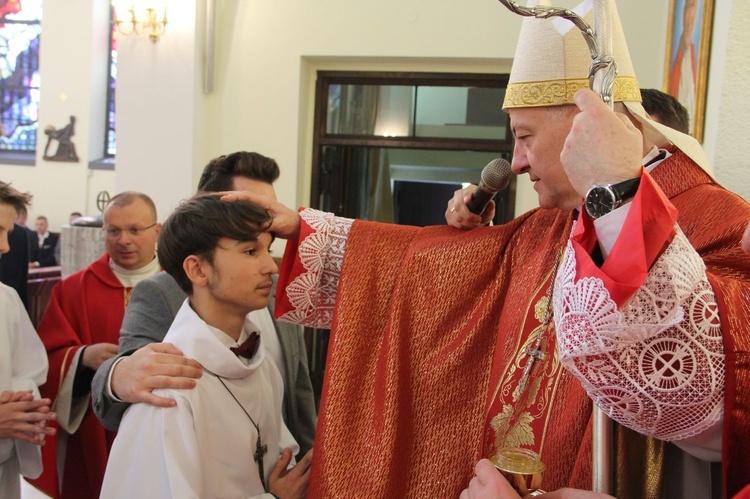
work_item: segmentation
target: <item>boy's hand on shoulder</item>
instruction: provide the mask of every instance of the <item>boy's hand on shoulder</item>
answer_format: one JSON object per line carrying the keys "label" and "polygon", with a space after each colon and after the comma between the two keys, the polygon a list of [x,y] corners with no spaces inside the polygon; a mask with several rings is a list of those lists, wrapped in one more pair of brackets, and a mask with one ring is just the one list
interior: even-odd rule
{"label": "boy's hand on shoulder", "polygon": [[202,368],[197,361],[184,357],[181,351],[169,343],[152,343],[141,348],[129,356],[123,358],[115,365],[111,380],[111,388],[114,395],[125,402],[134,403],[143,402],[160,407],[172,407],[176,404],[173,399],[155,396],[152,391],[159,388],[190,389],[195,387],[195,379],[202,377]]}
{"label": "boy's hand on shoulder", "polygon": [[269,487],[269,492],[282,499],[289,499],[306,498],[309,480],[311,463],[313,455],[313,448],[291,469],[287,469],[292,459],[292,450],[286,447],[270,474],[268,479]]}

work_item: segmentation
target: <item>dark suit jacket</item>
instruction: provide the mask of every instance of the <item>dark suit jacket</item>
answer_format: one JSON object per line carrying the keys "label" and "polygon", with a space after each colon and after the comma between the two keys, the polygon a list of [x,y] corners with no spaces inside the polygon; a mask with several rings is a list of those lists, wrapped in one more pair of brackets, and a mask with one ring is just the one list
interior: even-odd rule
{"label": "dark suit jacket", "polygon": [[38,261],[38,236],[36,232],[24,226],[21,226],[23,230],[26,235],[28,243],[28,254],[29,252],[28,262],[34,262]]}
{"label": "dark suit jacket", "polygon": [[10,249],[8,253],[4,255],[0,259],[0,281],[16,290],[28,312],[28,275],[29,253],[29,245],[28,230],[21,225],[15,224],[14,229],[8,236],[8,240]]}
{"label": "dark suit jacket", "polygon": [[38,236],[35,240],[38,249],[37,251],[35,260],[31,260],[39,263],[39,267],[49,267],[58,265],[56,257],[56,250],[59,239],[59,233],[49,232],[48,237],[43,242],[42,246],[38,246]]}
{"label": "dark suit jacket", "polygon": [[[134,288],[125,315],[120,333],[118,356],[102,363],[92,380],[92,402],[95,413],[105,427],[116,431],[124,412],[130,404],[112,401],[105,393],[106,383],[111,367],[118,358],[129,355],[139,348],[148,344],[162,341],[187,296],[168,273],[162,272],[137,284]],[[300,458],[313,446],[317,417],[302,328],[285,322],[278,322],[274,320],[286,366],[286,372],[282,374],[284,383],[283,420],[300,446]],[[273,318],[273,298],[269,306]],[[276,278],[271,295],[275,295]]]}

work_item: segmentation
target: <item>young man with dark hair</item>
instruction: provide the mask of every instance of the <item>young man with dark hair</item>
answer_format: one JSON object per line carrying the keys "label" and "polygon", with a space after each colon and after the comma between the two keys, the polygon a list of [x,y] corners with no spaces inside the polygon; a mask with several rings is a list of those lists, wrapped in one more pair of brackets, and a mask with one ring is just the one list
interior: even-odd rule
{"label": "young man with dark hair", "polygon": [[268,492],[277,497],[292,498],[306,496],[310,454],[297,466],[287,472],[288,455],[299,448],[281,418],[283,383],[276,365],[267,355],[257,327],[247,316],[250,311],[267,307],[272,287],[271,276],[279,271],[269,251],[273,236],[267,232],[271,219],[265,211],[250,202],[224,203],[214,196],[202,194],[184,203],[167,219],[159,239],[159,262],[189,296],[180,309],[165,338],[189,357],[199,362],[204,372],[193,390],[166,389],[157,391],[156,395],[174,398],[176,408],[157,407],[147,404],[134,404],[126,412],[111,452],[102,492],[103,497],[237,497],[260,496]]}
{"label": "young man with dark hair", "polygon": [[[175,401],[152,395],[153,388],[191,388],[195,382],[191,378],[201,376],[200,366],[189,359],[179,356],[181,352],[170,345],[162,342],[174,318],[187,296],[169,273],[160,273],[135,286],[120,332],[119,356],[102,363],[92,383],[93,409],[106,428],[116,430],[129,403],[144,402],[164,407],[173,405]],[[268,307],[251,313],[249,318],[259,326],[268,353],[280,370],[284,383],[283,417],[286,424],[300,447],[299,459],[313,447],[317,416],[302,327],[273,320],[273,295]],[[279,176],[279,167],[275,160],[253,152],[237,152],[211,160],[205,168],[198,186],[199,191],[245,190],[276,198],[272,184]],[[169,376],[187,376],[188,379]]]}
{"label": "young man with dark hair", "polygon": [[[43,471],[39,447],[44,444],[44,435],[54,435],[55,430],[46,426],[47,421],[55,420],[55,414],[50,411],[51,399],[40,399],[38,387],[45,383],[48,367],[46,353],[16,292],[5,284],[0,284],[0,492],[3,498],[14,499],[20,497],[19,474],[35,479]],[[6,183],[0,181],[0,256],[9,252],[8,234],[14,230],[14,224],[18,211],[30,202],[31,196],[20,192]]]}

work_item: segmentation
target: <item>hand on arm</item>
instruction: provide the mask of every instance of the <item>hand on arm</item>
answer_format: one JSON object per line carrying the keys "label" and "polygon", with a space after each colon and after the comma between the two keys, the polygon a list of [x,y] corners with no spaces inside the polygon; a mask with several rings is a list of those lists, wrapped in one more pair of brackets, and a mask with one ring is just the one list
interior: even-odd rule
{"label": "hand on arm", "polygon": [[584,88],[575,94],[575,101],[580,111],[574,118],[560,157],[564,169],[572,186],[581,197],[585,196],[591,186],[599,184],[616,183],[641,176],[642,169],[641,164],[644,154],[644,145],[642,135],[626,115],[612,112],[597,94]]}
{"label": "hand on arm", "polygon": [[292,450],[286,447],[270,474],[268,480],[268,491],[280,498],[287,499],[305,498],[307,494],[308,485],[310,473],[310,469],[313,453],[312,448],[292,469],[286,470],[292,458]]}
{"label": "hand on arm", "polygon": [[279,237],[285,239],[292,239],[298,237],[300,228],[300,217],[297,211],[293,210],[278,202],[271,197],[258,194],[247,191],[233,191],[231,192],[222,193],[221,200],[227,202],[231,202],[243,200],[252,202],[269,212],[273,219],[272,225],[269,230]]}
{"label": "hand on arm", "polygon": [[130,403],[143,402],[160,407],[171,407],[176,406],[174,400],[153,395],[152,390],[159,388],[188,389],[195,387],[195,379],[202,377],[202,370],[200,365],[197,361],[184,357],[181,351],[169,343],[152,343],[138,350],[131,355],[122,359],[115,365],[111,380],[112,391],[119,399]]}
{"label": "hand on arm", "polygon": [[471,201],[472,195],[477,187],[471,184],[469,187],[455,191],[453,198],[449,200],[445,215],[447,223],[455,228],[464,229],[472,229],[488,223],[494,218],[495,212],[495,201],[490,201],[481,216],[473,213],[469,210],[467,204]]}
{"label": "hand on arm", "polygon": [[44,435],[55,435],[56,429],[47,427],[47,421],[52,421],[56,419],[56,414],[50,411],[51,399],[35,399],[30,391],[11,392],[5,391],[0,396],[0,439],[14,439],[38,445],[44,445],[44,440],[39,436]]}

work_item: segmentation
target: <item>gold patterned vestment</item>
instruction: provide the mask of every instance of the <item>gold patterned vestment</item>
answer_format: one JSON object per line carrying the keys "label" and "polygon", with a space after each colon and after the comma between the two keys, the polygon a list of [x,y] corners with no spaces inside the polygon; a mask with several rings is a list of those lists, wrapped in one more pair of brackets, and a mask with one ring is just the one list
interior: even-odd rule
{"label": "gold patterned vestment", "polygon": [[[587,489],[591,486],[590,401],[578,381],[556,362],[554,331],[548,331],[541,346],[546,358],[535,366],[527,390],[514,400],[513,395],[529,357],[522,352],[537,336],[557,257],[570,232],[572,214],[539,208],[504,225],[463,232],[446,227],[416,228],[355,221],[346,238],[345,256],[338,283],[309,493],[310,497],[456,497],[469,482],[477,459],[490,456],[499,445],[519,445],[539,451],[547,467],[543,488],[551,490],[566,486]],[[714,184],[710,178],[683,155],[675,153],[654,171],[653,177],[680,212],[678,224],[705,262],[720,308],[727,360],[727,392],[724,425],[725,474],[728,491],[736,490],[750,475],[739,449],[746,449],[750,432],[748,412],[747,347],[749,265],[740,252],[739,241],[750,212],[746,202]],[[661,452],[659,444],[619,428],[616,476],[618,497],[659,497]],[[313,295],[294,286],[320,255],[305,249],[303,240],[288,245],[279,285],[295,289],[277,300],[277,314],[282,317],[292,309],[315,302]],[[321,287],[332,287],[330,275],[320,272]],[[333,246],[317,242],[325,252]]]}

